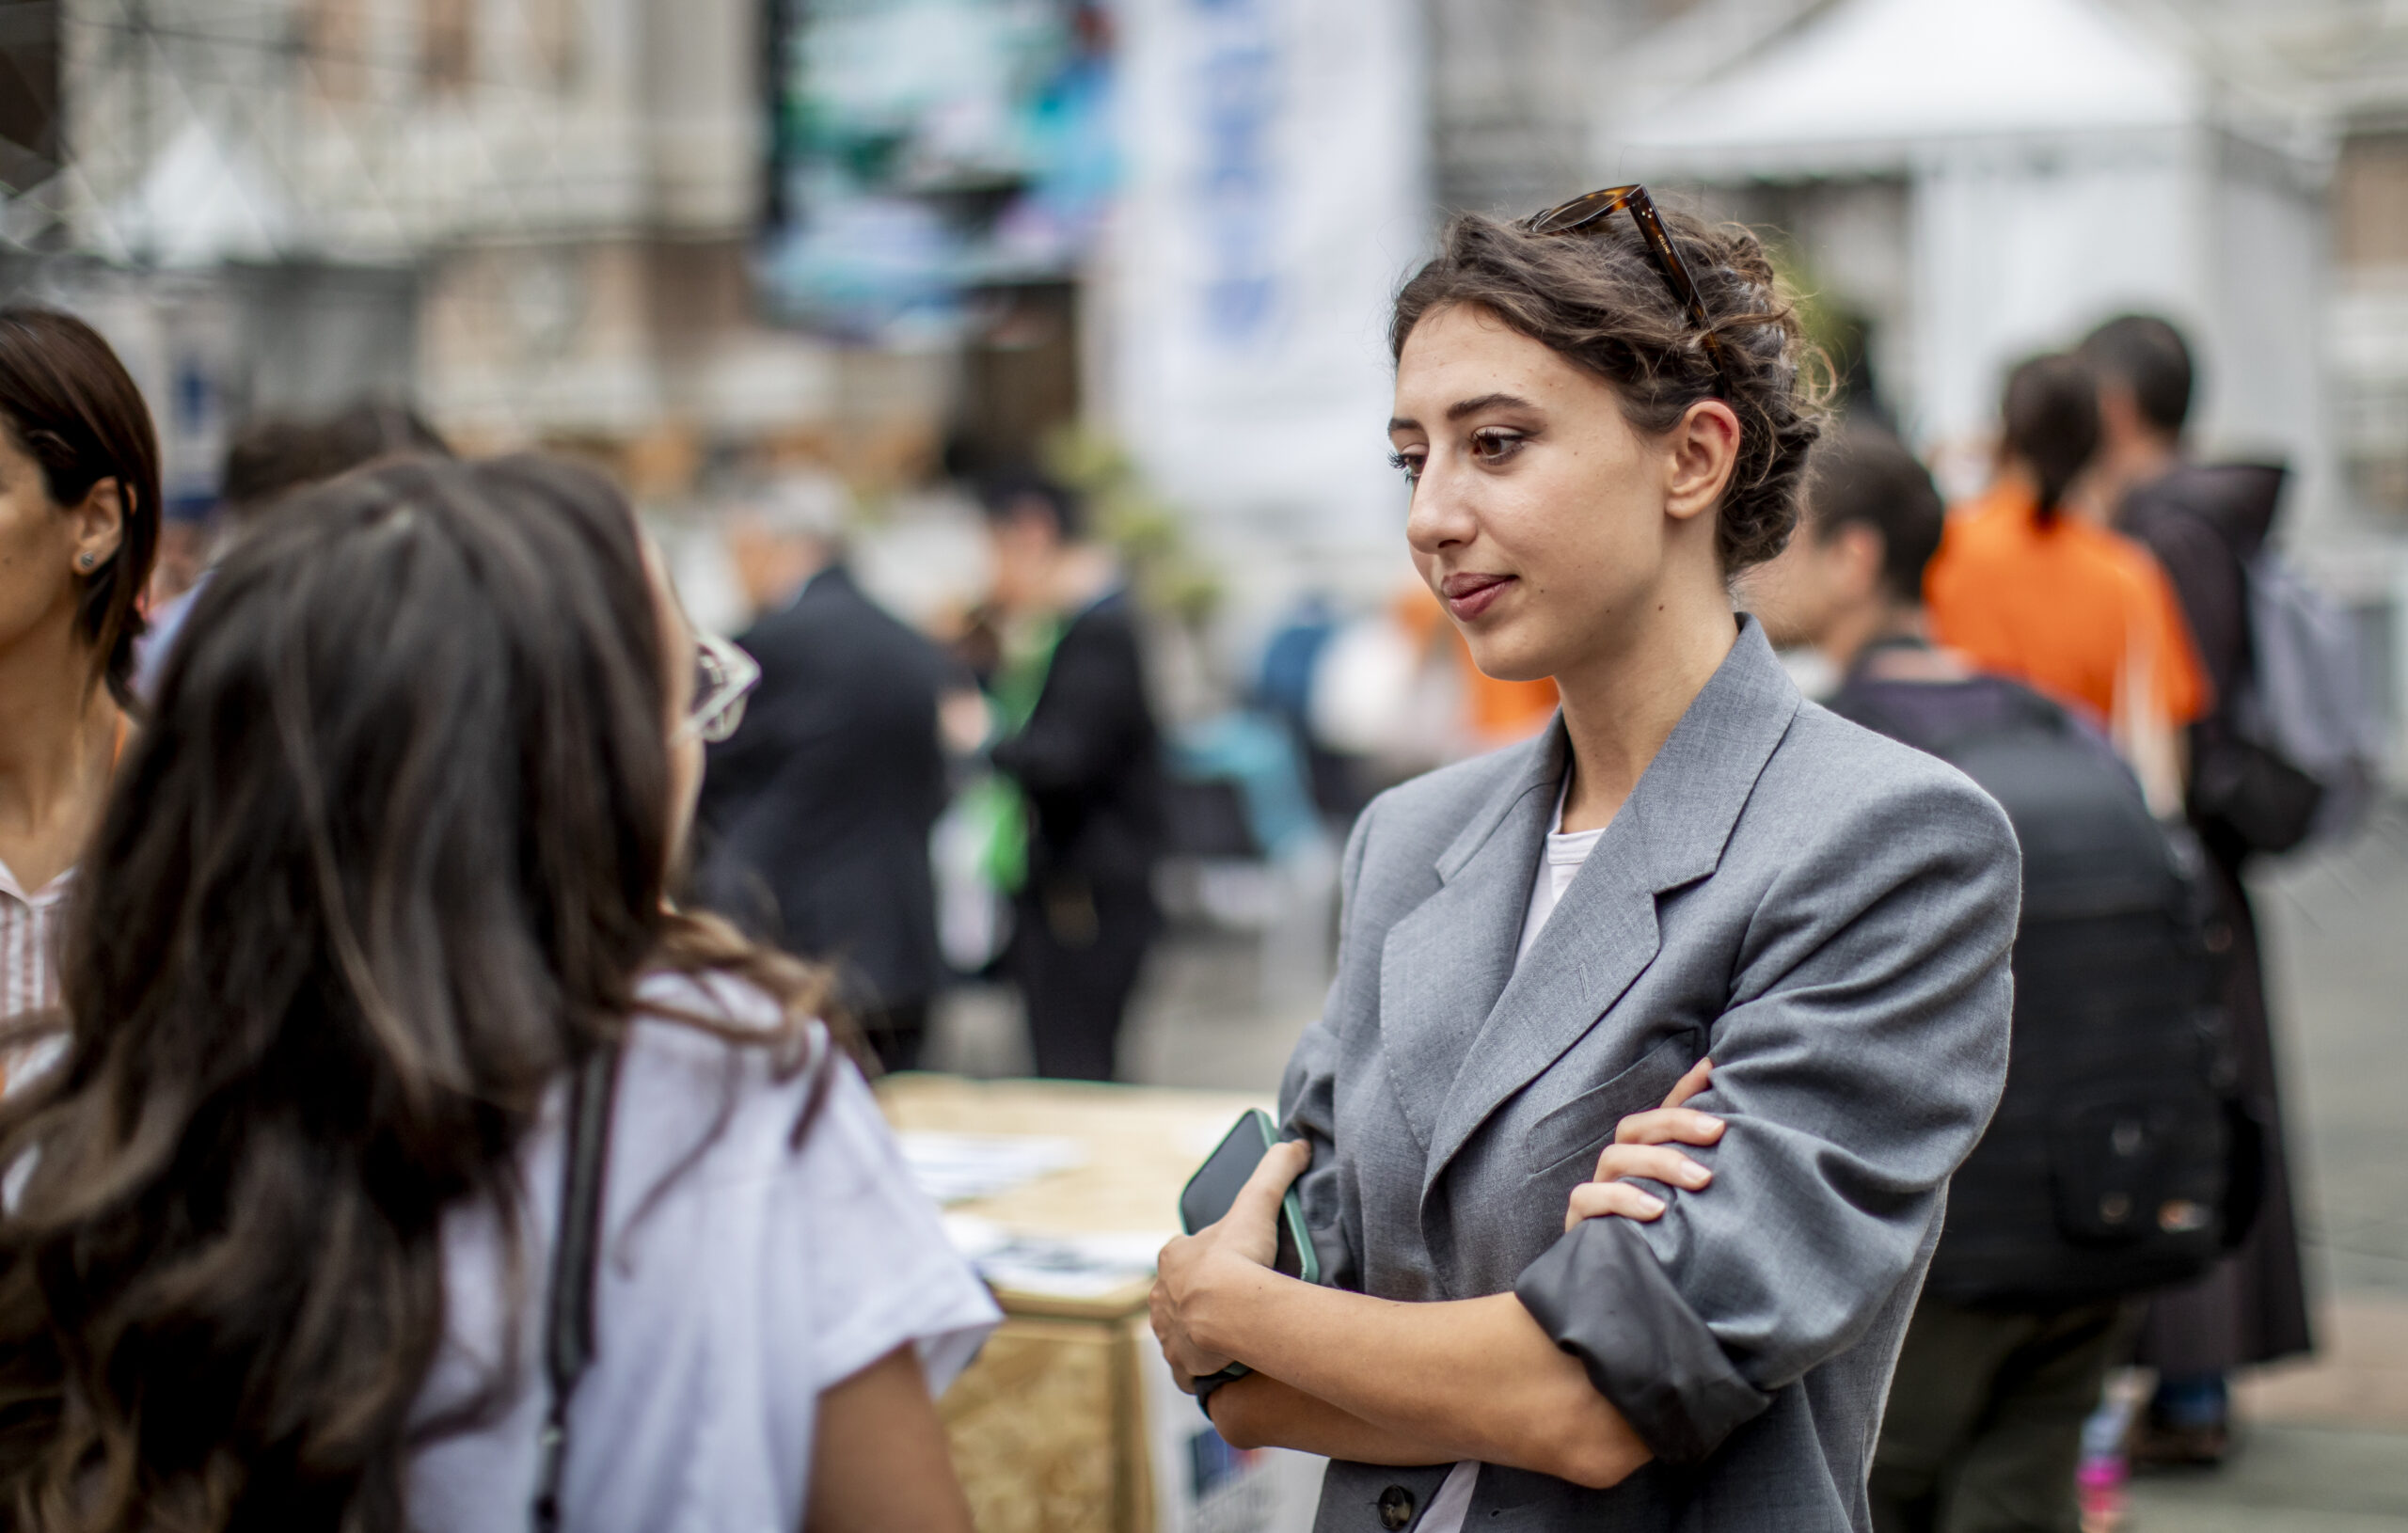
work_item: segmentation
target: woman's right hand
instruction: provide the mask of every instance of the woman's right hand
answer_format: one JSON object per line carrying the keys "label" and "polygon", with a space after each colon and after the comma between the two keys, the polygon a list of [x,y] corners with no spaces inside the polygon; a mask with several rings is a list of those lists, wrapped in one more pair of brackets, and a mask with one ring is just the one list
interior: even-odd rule
{"label": "woman's right hand", "polygon": [[1588,1218],[1620,1216],[1651,1223],[1666,1210],[1664,1201],[1622,1178],[1642,1177],[1694,1193],[1711,1183],[1712,1172],[1669,1145],[1710,1146],[1720,1140],[1724,1120],[1681,1105],[1710,1086],[1713,1061],[1703,1058],[1676,1083],[1659,1108],[1631,1114],[1619,1121],[1613,1141],[1600,1155],[1593,1179],[1573,1190],[1564,1221],[1567,1232]]}
{"label": "woman's right hand", "polygon": [[1151,1326],[1181,1388],[1192,1393],[1196,1380],[1223,1369],[1234,1359],[1199,1336],[1216,1302],[1231,1290],[1275,1273],[1281,1204],[1290,1185],[1311,1165],[1311,1148],[1299,1139],[1270,1146],[1222,1219],[1190,1236],[1174,1237],[1158,1254],[1156,1280],[1149,1298]]}

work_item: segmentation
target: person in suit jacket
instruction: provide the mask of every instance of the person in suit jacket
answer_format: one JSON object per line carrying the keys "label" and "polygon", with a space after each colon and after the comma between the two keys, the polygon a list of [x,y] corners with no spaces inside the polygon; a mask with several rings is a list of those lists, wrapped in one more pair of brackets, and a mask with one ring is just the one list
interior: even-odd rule
{"label": "person in suit jacket", "polygon": [[944,974],[937,940],[929,838],[948,791],[937,712],[951,664],[935,646],[866,596],[840,559],[841,491],[832,484],[788,484],[736,528],[737,559],[762,615],[737,640],[763,671],[741,726],[709,752],[699,814],[706,848],[698,882],[707,902],[782,947],[836,968],[842,998],[887,1069],[912,1068],[924,1041],[928,1005]]}
{"label": "person in suit jacket", "polygon": [[[1491,674],[1557,680],[1561,712],[1539,738],[1393,788],[1359,818],[1345,855],[1339,970],[1323,1014],[1301,1038],[1280,1091],[1287,1131],[1227,1218],[1164,1249],[1152,1314],[1167,1357],[1228,1441],[1326,1453],[1320,1533],[1582,1529],[1865,1533],[1867,1467],[1888,1380],[1941,1225],[1947,1179],[1982,1133],[2004,1084],[2020,862],[2004,813],[1954,768],[1804,703],[1753,622],[1735,615],[1726,582],[1786,541],[1819,412],[1799,374],[1803,337],[1753,236],[1641,205],[1619,188],[1514,225],[1460,216],[1397,301],[1394,450],[1414,489],[1406,533],[1416,562]],[[1295,1177],[1327,1287],[1274,1272],[1272,1209]],[[1708,1074],[1690,1106],[1646,1111]]]}
{"label": "person in suit jacket", "polygon": [[992,764],[1017,785],[1026,804],[1025,859],[1005,966],[1022,991],[1037,1075],[1108,1082],[1115,1075],[1118,1035],[1149,946],[1161,925],[1150,880],[1164,840],[1158,730],[1148,696],[1136,620],[1117,562],[1108,549],[1084,538],[1084,504],[1072,491],[1036,476],[1004,476],[988,486],[985,497],[995,573],[994,604],[1019,639],[996,677],[1008,732],[990,750]]}

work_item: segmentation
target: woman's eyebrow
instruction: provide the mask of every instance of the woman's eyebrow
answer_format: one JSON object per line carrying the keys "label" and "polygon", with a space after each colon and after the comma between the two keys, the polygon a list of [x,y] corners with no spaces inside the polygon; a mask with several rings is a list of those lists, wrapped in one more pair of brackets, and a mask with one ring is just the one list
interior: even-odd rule
{"label": "woman's eyebrow", "polygon": [[1513,408],[1535,409],[1531,403],[1520,397],[1499,392],[1494,392],[1460,401],[1450,406],[1447,413],[1450,420],[1458,420],[1467,416],[1493,408]]}
{"label": "woman's eyebrow", "polygon": [[[1447,418],[1451,421],[1492,408],[1506,408],[1537,409],[1532,403],[1521,397],[1500,392],[1494,392],[1460,401],[1448,407]],[[1392,417],[1386,426],[1389,433],[1421,430],[1420,422],[1409,418]]]}

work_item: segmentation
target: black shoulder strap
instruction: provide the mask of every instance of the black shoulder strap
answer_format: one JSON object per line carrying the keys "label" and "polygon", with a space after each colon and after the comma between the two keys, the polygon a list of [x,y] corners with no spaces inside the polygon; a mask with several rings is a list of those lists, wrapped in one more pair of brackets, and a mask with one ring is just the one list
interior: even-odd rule
{"label": "black shoulder strap", "polygon": [[594,1292],[601,1243],[607,1161],[620,1052],[615,1042],[596,1049],[572,1074],[563,1152],[559,1231],[553,1254],[546,1320],[545,1361],[549,1402],[539,1440],[539,1474],[531,1517],[535,1533],[555,1533],[561,1523],[560,1494],[567,1446],[567,1410],[575,1390],[594,1351]]}

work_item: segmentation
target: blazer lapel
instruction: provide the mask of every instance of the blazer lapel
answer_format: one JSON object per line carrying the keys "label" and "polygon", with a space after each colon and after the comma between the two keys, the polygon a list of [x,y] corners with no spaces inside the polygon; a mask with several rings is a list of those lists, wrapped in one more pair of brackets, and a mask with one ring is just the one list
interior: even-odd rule
{"label": "blazer lapel", "polygon": [[1493,1009],[1511,974],[1529,894],[1562,771],[1564,742],[1560,720],[1524,748],[1525,757],[1434,863],[1442,884],[1436,893],[1389,927],[1381,951],[1380,1012],[1382,1049],[1395,1091],[1417,1140],[1427,1148],[1450,1086],[1462,1065],[1464,1040]]}
{"label": "blazer lapel", "polygon": [[[1465,1054],[1455,1033],[1458,1061],[1426,1144],[1424,1198],[1453,1157],[1495,1111],[1594,1027],[1655,957],[1659,946],[1656,897],[1712,874],[1754,782],[1794,717],[1801,699],[1752,619],[1745,617],[1732,651],[1685,714],[1567,890],[1526,960],[1509,975]],[[1545,828],[1544,823],[1516,863],[1519,894],[1507,899],[1517,938]]]}

